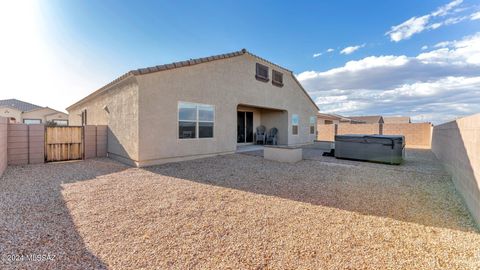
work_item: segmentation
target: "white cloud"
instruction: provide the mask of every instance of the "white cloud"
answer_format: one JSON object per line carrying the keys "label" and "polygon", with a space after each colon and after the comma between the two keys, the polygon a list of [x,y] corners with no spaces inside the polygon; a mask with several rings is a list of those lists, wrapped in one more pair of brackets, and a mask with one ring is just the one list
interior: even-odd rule
{"label": "white cloud", "polygon": [[447,15],[448,11],[449,11],[453,8],[458,6],[459,5],[464,1],[462,0],[455,0],[439,8],[434,12],[431,13],[432,16],[443,16]]}
{"label": "white cloud", "polygon": [[357,61],[349,61],[344,66],[321,72],[313,71],[301,72],[297,77],[316,101],[322,111],[338,113],[347,115],[362,114],[409,115],[421,119],[438,123],[459,116],[480,112],[480,47],[480,32],[459,40],[440,42],[432,50],[421,53],[416,56],[395,55],[377,56],[370,56]]}
{"label": "white cloud", "polygon": [[445,20],[444,23],[446,25],[450,25],[459,23],[469,18],[469,16],[462,16],[460,17],[452,17]]}
{"label": "white cloud", "polygon": [[442,26],[444,24],[442,23],[434,23],[430,25],[429,24],[428,29],[436,29]]}
{"label": "white cloud", "polygon": [[323,52],[315,53],[313,54],[313,58],[316,58],[321,56],[325,54],[326,53],[330,53],[334,51],[334,49],[332,48],[330,48],[328,49]]}
{"label": "white cloud", "polygon": [[440,42],[434,46],[443,48],[429,52],[423,53],[417,56],[417,59],[424,63],[434,63],[446,65],[466,65],[464,64],[480,65],[480,32],[474,35],[466,37],[459,41],[448,41]]}
{"label": "white cloud", "polygon": [[398,25],[390,27],[392,29],[385,34],[389,35],[391,40],[397,42],[406,39],[410,38],[414,34],[419,33],[425,30],[425,29],[431,15],[426,15],[421,17],[413,17],[406,21]]}
{"label": "white cloud", "polygon": [[[461,4],[464,0],[455,0],[443,6],[442,6],[435,11],[425,15],[419,17],[415,16],[409,19],[398,25],[394,26],[387,32],[384,34],[389,36],[391,41],[398,42],[402,40],[408,39],[415,34],[417,34],[430,29],[436,29],[444,25],[454,24],[462,21],[466,18],[461,17],[453,18],[449,18],[444,21],[431,23],[430,22],[433,18],[438,17],[449,15],[451,10]],[[453,13],[462,11],[459,8],[458,10],[453,12]]]}
{"label": "white cloud", "polygon": [[479,20],[480,18],[480,11],[475,13],[474,13],[470,15],[470,20]]}
{"label": "white cloud", "polygon": [[429,46],[425,45],[421,47],[421,50],[425,50],[429,48],[427,47]]}
{"label": "white cloud", "polygon": [[440,42],[434,45],[435,48],[442,48],[447,47],[451,45],[452,41],[442,41],[444,42]]}
{"label": "white cloud", "polygon": [[365,44],[361,44],[363,45],[350,46],[343,49],[342,49],[340,53],[343,54],[347,55],[352,53],[365,46]]}

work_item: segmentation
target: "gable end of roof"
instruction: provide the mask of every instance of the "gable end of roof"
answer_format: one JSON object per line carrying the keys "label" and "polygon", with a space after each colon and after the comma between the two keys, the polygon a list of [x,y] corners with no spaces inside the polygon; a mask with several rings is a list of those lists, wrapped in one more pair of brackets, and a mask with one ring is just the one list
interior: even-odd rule
{"label": "gable end of roof", "polygon": [[290,73],[294,80],[298,85],[317,110],[320,110],[316,104],[294,75],[293,72],[283,67],[253,54],[249,52],[245,49],[229,53],[221,54],[207,57],[185,60],[162,65],[158,65],[149,67],[132,70],[122,75],[116,79],[92,93],[79,101],[73,104],[66,108],[67,111],[76,106],[98,95],[107,90],[112,86],[129,77],[133,76],[144,75],[161,71],[196,65],[217,60],[225,59],[243,55],[247,54],[255,58],[265,62],[280,69],[282,69]]}

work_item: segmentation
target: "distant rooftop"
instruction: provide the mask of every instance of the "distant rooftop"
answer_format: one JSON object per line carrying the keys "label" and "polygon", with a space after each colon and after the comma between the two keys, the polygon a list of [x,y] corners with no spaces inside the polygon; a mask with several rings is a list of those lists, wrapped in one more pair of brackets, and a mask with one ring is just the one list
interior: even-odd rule
{"label": "distant rooftop", "polygon": [[23,112],[25,112],[37,109],[43,108],[43,107],[33,104],[15,99],[7,99],[3,100],[0,100],[0,106],[5,106],[19,110]]}
{"label": "distant rooftop", "polygon": [[331,120],[338,120],[338,121],[343,123],[347,122],[352,123],[366,123],[365,121],[355,120],[351,118],[347,117],[337,114],[332,113],[332,114],[321,113],[317,113],[317,117],[324,119]]}
{"label": "distant rooftop", "polygon": [[384,123],[411,123],[411,121],[410,117],[406,116],[385,116],[383,117]]}
{"label": "distant rooftop", "polygon": [[357,116],[347,117],[349,118],[356,121],[368,123],[370,124],[375,123],[383,123],[383,117],[380,115],[375,115],[373,116]]}

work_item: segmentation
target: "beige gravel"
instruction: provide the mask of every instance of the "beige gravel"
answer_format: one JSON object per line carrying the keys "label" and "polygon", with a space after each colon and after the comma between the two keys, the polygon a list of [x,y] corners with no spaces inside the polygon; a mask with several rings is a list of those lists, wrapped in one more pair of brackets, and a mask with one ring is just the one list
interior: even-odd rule
{"label": "beige gravel", "polygon": [[[394,166],[337,160],[312,153],[311,158],[292,165],[264,160],[260,157],[240,154],[209,158],[142,169],[130,168],[108,159],[28,166],[10,166],[0,181],[0,268],[58,268],[71,269],[94,268],[125,269],[319,269],[358,268],[409,269],[480,269],[480,234],[457,194],[451,181],[428,151],[411,151],[406,165]],[[54,254],[54,261],[32,262],[9,262],[5,254]]]}

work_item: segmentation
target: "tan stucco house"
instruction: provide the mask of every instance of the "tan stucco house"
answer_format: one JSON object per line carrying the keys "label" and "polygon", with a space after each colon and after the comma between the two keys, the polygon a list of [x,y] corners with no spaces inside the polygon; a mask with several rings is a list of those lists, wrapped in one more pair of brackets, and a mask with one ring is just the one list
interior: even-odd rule
{"label": "tan stucco house", "polygon": [[316,136],[316,116],[318,108],[290,70],[284,68],[252,54],[244,50],[236,52],[146,68],[130,71],[67,108],[71,125],[108,125],[108,153],[110,157],[135,166],[145,166],[214,155],[232,153],[241,145],[254,143],[255,128],[262,125],[268,130],[274,127],[278,129],[278,144],[297,145],[312,143]]}
{"label": "tan stucco house", "polygon": [[8,119],[9,123],[41,124],[42,123],[46,124],[50,122],[59,125],[68,125],[68,116],[67,114],[48,107],[43,107],[30,103],[22,101],[15,99],[6,99],[4,100],[0,100],[0,117],[4,117]]}

